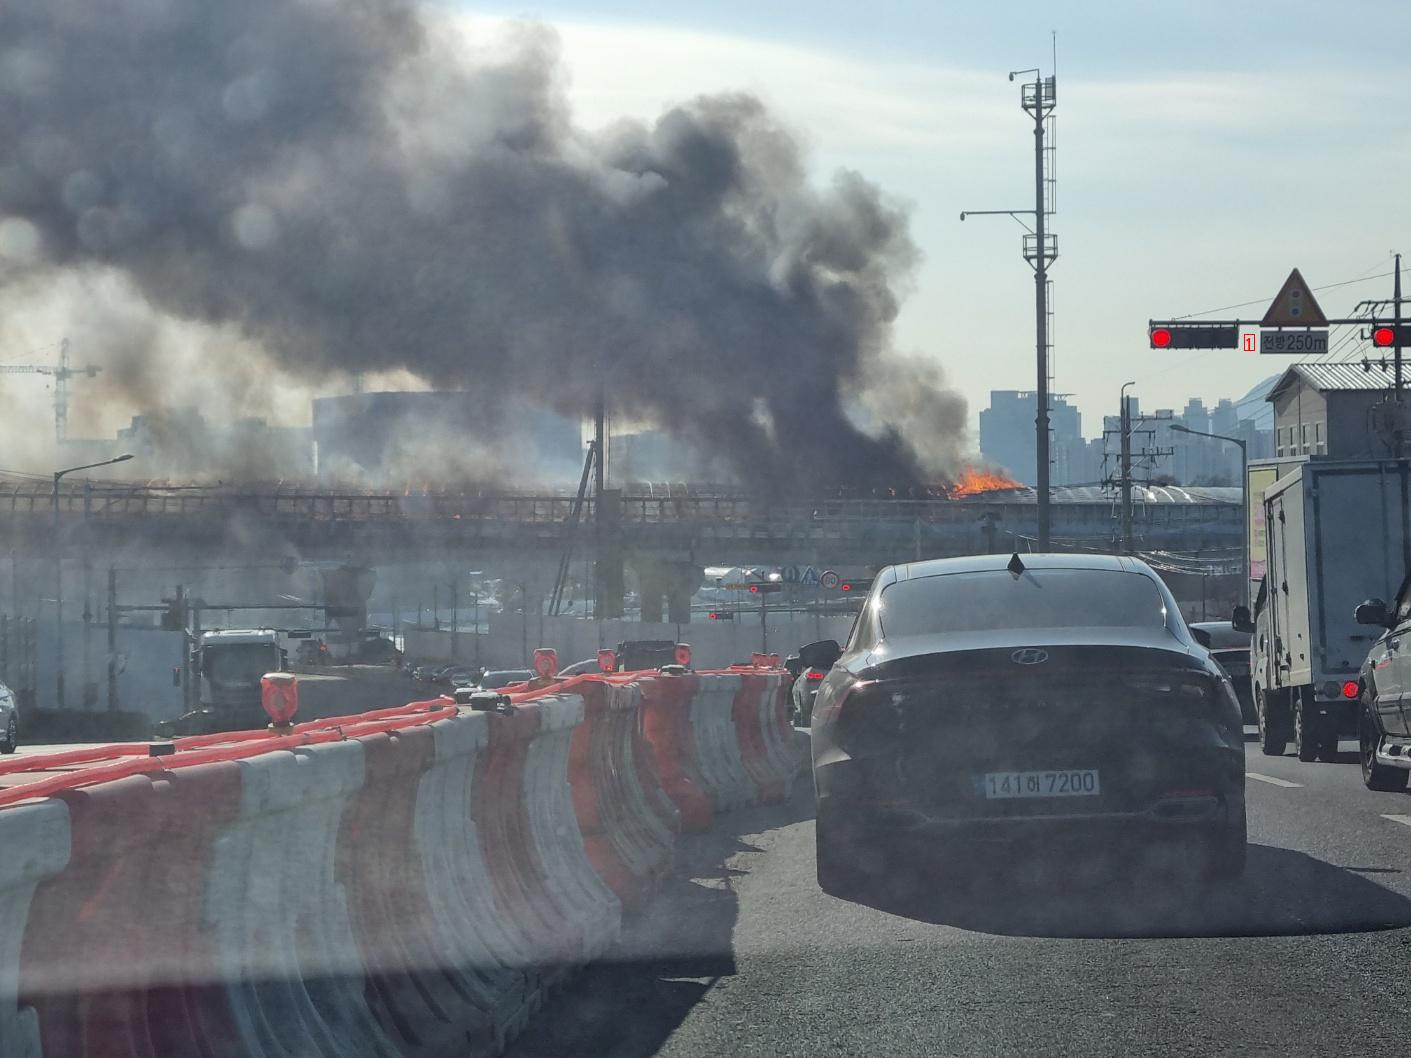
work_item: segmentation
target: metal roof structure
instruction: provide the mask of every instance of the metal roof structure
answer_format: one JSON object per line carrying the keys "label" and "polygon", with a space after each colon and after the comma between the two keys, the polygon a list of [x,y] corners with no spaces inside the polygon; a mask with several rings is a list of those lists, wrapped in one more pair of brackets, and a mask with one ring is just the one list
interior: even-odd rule
{"label": "metal roof structure", "polygon": [[1390,363],[1368,360],[1366,369],[1361,362],[1333,363],[1296,363],[1289,366],[1267,394],[1266,400],[1271,402],[1295,380],[1301,381],[1310,387],[1321,392],[1347,391],[1354,392],[1378,391],[1389,388],[1392,383],[1392,369]]}
{"label": "metal roof structure", "polygon": [[[1242,502],[1241,489],[1237,487],[1157,485],[1133,485],[1133,502],[1139,504],[1226,504],[1237,505]],[[1056,504],[1084,504],[1117,503],[1115,491],[1099,485],[1075,485],[1071,486],[1054,486],[1051,491],[1051,501]],[[1033,488],[1025,487],[1020,489],[998,490],[975,494],[955,502],[961,503],[1014,504],[1031,504],[1037,501]]]}

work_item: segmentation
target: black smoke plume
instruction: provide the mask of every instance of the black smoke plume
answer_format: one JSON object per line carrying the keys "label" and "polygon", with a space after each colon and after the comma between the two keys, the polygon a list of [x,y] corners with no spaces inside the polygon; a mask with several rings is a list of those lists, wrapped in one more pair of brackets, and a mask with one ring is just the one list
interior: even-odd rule
{"label": "black smoke plume", "polygon": [[[296,378],[405,368],[432,386],[538,398],[573,416],[588,413],[603,382],[616,416],[657,423],[698,448],[724,458],[740,478],[761,487],[911,486],[954,465],[964,444],[963,405],[935,376],[889,356],[891,324],[918,257],[904,209],[855,172],[840,172],[822,189],[810,183],[798,143],[752,96],[703,96],[671,109],[650,125],[628,121],[594,134],[572,124],[552,32],[519,25],[487,61],[452,47],[442,14],[406,0],[7,0],[0,8],[0,298],[52,273],[117,272],[161,315],[235,331]],[[104,378],[111,387],[163,374],[159,363]],[[843,407],[868,407],[877,425],[861,431]],[[906,394],[906,412],[891,417],[884,391]],[[140,408],[151,390],[122,394]]]}

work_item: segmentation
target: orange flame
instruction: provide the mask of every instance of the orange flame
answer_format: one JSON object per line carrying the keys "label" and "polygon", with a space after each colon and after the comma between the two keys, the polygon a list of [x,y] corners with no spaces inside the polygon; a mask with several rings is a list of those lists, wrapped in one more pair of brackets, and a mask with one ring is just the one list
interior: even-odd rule
{"label": "orange flame", "polygon": [[978,470],[972,467],[966,467],[960,477],[950,488],[949,495],[953,498],[962,498],[992,491],[1023,488],[1021,483],[996,470]]}

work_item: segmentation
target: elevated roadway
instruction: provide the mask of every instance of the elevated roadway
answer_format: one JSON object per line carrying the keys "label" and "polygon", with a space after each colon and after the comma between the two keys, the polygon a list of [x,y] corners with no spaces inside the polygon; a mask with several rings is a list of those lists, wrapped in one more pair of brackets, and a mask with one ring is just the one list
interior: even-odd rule
{"label": "elevated roadway", "polygon": [[[511,492],[361,492],[275,484],[226,486],[67,482],[58,497],[58,535],[54,533],[55,503],[47,482],[0,483],[0,531],[20,555],[47,556],[56,544],[202,558],[249,550],[314,559],[358,559],[374,564],[408,555],[529,558],[562,548],[575,501],[571,495]],[[708,489],[609,493],[603,505],[587,499],[578,531],[580,555],[601,529],[624,555],[703,563],[756,562],[803,563],[871,563],[1026,547],[1036,528],[1034,497],[1029,489],[992,493],[964,499],[773,499]],[[1138,494],[1136,531],[1144,549],[1194,550],[1238,548],[1242,524],[1237,489],[1164,489]],[[1117,535],[1116,502],[1097,488],[1055,489],[1053,532],[1056,542],[1082,547],[1110,548]]]}

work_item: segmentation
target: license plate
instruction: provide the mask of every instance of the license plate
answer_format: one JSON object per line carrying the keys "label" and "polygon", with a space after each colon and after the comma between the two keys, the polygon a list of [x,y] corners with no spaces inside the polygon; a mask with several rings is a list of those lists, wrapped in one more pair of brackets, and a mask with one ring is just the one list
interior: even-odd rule
{"label": "license plate", "polygon": [[1095,769],[1077,769],[986,773],[980,777],[980,785],[984,798],[991,799],[1066,797],[1099,795],[1100,791],[1099,772]]}

